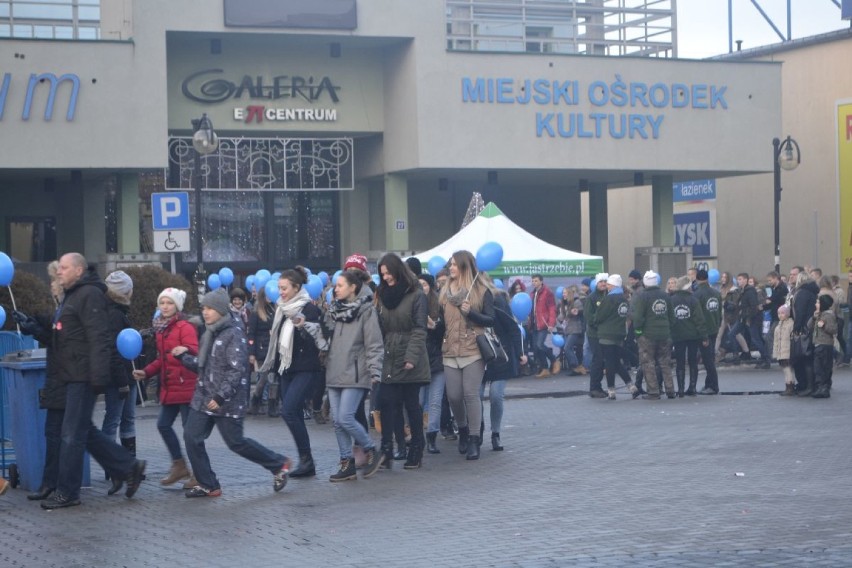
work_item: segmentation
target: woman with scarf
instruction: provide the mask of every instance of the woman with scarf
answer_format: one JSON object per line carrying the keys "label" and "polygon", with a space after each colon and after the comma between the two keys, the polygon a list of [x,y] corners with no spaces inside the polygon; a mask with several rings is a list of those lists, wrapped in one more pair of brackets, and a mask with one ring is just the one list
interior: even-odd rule
{"label": "woman with scarf", "polygon": [[[385,458],[377,449],[366,428],[357,417],[359,407],[373,385],[381,380],[384,345],[378,317],[372,302],[372,292],[359,275],[351,271],[345,271],[339,275],[334,287],[335,300],[330,304],[325,317],[325,327],[330,337],[330,346],[326,363],[326,379],[330,409],[340,453],[340,466],[338,472],[330,476],[330,482],[336,482],[357,479],[356,466],[353,454],[353,445],[363,449],[366,457],[362,476],[367,479],[376,472]],[[311,333],[324,351],[327,345],[318,325],[307,323],[303,326]]]}
{"label": "woman with scarf", "polygon": [[378,310],[384,336],[385,353],[379,395],[379,405],[381,410],[382,444],[385,466],[390,469],[393,458],[392,442],[395,418],[401,400],[408,416],[411,434],[410,447],[404,469],[415,469],[421,466],[424,444],[422,412],[419,397],[420,388],[431,381],[431,370],[426,346],[428,309],[427,300],[415,275],[399,256],[388,252],[379,262],[380,283],[376,293]]}
{"label": "woman with scarf", "polygon": [[182,480],[188,480],[184,486],[186,490],[195,485],[182,453],[179,440],[173,428],[176,419],[179,414],[185,428],[196,383],[196,373],[185,368],[178,359],[173,356],[172,350],[177,347],[185,347],[191,355],[198,355],[198,338],[195,326],[184,318],[183,311],[186,294],[183,290],[169,287],[163,290],[158,297],[157,303],[160,314],[152,322],[157,350],[157,358],[141,370],[133,371],[133,376],[137,381],[155,376],[159,376],[159,394],[160,408],[157,426],[171,456],[172,464],[170,471],[160,482],[164,487]]}
{"label": "woman with scarf", "polygon": [[479,460],[481,437],[471,433],[471,427],[476,431],[482,420],[482,406],[480,400],[480,389],[485,371],[485,366],[475,337],[483,332],[483,328],[495,326],[494,298],[485,283],[479,280],[475,259],[469,251],[458,251],[453,254],[449,263],[450,279],[442,290],[440,298],[445,326],[443,356],[446,378],[446,392],[459,428],[459,452],[469,460]]}
{"label": "woman with scarf", "polygon": [[319,374],[322,370],[319,358],[319,350],[315,341],[304,327],[305,323],[320,323],[321,311],[313,302],[304,286],[308,278],[306,270],[300,266],[283,271],[278,281],[279,296],[270,334],[270,344],[265,360],[257,372],[262,373],[273,371],[278,374],[279,396],[282,416],[290,431],[299,452],[300,464],[289,475],[295,478],[315,476],[316,472],[311,450],[310,439],[305,425],[304,410],[305,401],[313,390]]}

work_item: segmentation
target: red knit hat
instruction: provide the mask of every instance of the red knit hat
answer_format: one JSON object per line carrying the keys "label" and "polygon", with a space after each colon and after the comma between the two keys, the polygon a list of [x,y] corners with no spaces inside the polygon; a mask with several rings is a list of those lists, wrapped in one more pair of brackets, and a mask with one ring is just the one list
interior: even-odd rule
{"label": "red knit hat", "polygon": [[346,270],[350,268],[355,268],[360,270],[364,272],[368,272],[367,265],[367,260],[366,256],[357,253],[348,257],[345,262],[343,269]]}

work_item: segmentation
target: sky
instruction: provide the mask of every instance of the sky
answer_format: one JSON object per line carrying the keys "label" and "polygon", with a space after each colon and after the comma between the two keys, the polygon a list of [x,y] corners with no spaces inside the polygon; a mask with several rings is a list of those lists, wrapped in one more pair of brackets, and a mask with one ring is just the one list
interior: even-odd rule
{"label": "sky", "polygon": [[[677,0],[678,54],[679,58],[692,58],[697,59],[728,53],[728,0]],[[792,39],[796,39],[849,27],[850,21],[840,20],[840,9],[830,0],[791,0]],[[781,39],[763,17],[750,0],[732,0],[733,49],[736,50],[736,40],[743,40],[742,48],[746,49],[779,43]],[[787,32],[787,0],[756,0],[785,37]]]}

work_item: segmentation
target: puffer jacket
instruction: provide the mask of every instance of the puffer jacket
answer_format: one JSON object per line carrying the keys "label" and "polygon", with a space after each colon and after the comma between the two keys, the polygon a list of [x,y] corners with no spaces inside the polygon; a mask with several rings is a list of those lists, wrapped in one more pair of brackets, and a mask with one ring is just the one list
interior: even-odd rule
{"label": "puffer jacket", "polygon": [[[222,416],[239,419],[245,417],[249,391],[248,356],[248,345],[240,323],[227,314],[213,325],[213,332],[209,328],[204,332],[212,337],[202,338],[201,346],[210,341],[210,350],[203,368],[199,368],[199,357],[185,353],[179,358],[184,366],[198,374],[195,391],[190,404],[192,409],[209,415]],[[207,404],[214,399],[220,407],[215,411],[208,410]]]}
{"label": "puffer jacket", "polygon": [[[829,310],[813,316],[808,324],[808,328],[812,330],[814,346],[821,345],[833,347],[836,333],[837,333],[837,321],[836,317],[832,311]],[[822,327],[817,324],[820,322],[824,323]]]}
{"label": "puffer jacket", "polygon": [[95,388],[102,389],[111,384],[110,369],[113,339],[110,335],[107,314],[106,286],[97,275],[93,266],[89,268],[67,292],[59,309],[58,318],[53,330],[50,347],[56,351],[56,370],[58,378],[66,383],[75,382],[88,382]]}
{"label": "puffer jacket", "polygon": [[[380,293],[378,297],[378,308],[385,347],[382,374],[382,383],[428,383],[431,379],[431,369],[426,347],[427,331],[427,300],[422,290],[418,287],[407,292],[397,307],[391,309],[384,305]],[[411,369],[404,369],[407,362],[415,366]]]}
{"label": "puffer jacket", "polygon": [[441,302],[443,319],[445,323],[445,330],[442,348],[443,357],[477,357],[481,356],[476,340],[477,328],[493,327],[495,323],[494,297],[490,290],[486,290],[483,295],[481,312],[472,308],[466,316],[462,313],[460,309],[448,301],[442,295]]}
{"label": "puffer jacket", "polygon": [[369,289],[365,286],[362,290],[367,290],[367,295],[359,294],[359,299],[362,303],[352,321],[334,321],[329,310],[326,315],[325,326],[330,336],[330,345],[326,362],[326,386],[333,388],[361,388],[369,391],[373,381],[381,379],[384,351],[384,344],[377,311],[370,301]]}
{"label": "puffer jacket", "polygon": [[196,385],[196,374],[185,366],[171,354],[173,348],[179,346],[186,346],[190,355],[198,355],[198,339],[195,326],[178,314],[162,332],[158,332],[155,337],[158,356],[144,368],[146,377],[159,376],[159,396],[160,404],[166,405],[179,404],[188,404],[192,399]]}

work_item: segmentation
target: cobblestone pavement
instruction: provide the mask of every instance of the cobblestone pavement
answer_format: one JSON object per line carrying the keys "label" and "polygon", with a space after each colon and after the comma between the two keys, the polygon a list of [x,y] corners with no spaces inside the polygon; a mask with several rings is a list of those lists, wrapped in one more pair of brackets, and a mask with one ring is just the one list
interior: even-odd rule
{"label": "cobblestone pavement", "polygon": [[[315,479],[291,480],[282,493],[274,494],[271,474],[229,452],[215,432],[207,445],[225,493],[220,498],[186,500],[180,490],[163,488],[156,482],[169,468],[167,452],[156,430],[156,407],[141,408],[137,425],[140,457],[149,460],[148,479],[133,500],[106,496],[107,483],[93,466],[93,488],[84,490],[80,507],[47,513],[26,499],[23,489],[10,490],[0,501],[0,567],[286,566],[549,566],[852,566],[852,454],[850,450],[852,371],[838,370],[831,400],[791,399],[774,395],[783,388],[780,370],[760,371],[724,368],[720,378],[722,392],[774,394],[702,396],[675,400],[635,401],[622,389],[615,402],[580,396],[588,386],[586,377],[524,378],[510,382],[503,429],[504,452],[491,452],[487,437],[480,461],[468,463],[448,440],[439,442],[442,454],[425,456],[422,470],[405,471],[400,462],[370,479],[334,484],[327,482],[338,461],[332,425],[308,425],[320,474]],[[246,421],[246,434],[285,453],[293,453],[293,442],[282,420],[253,416]]]}

